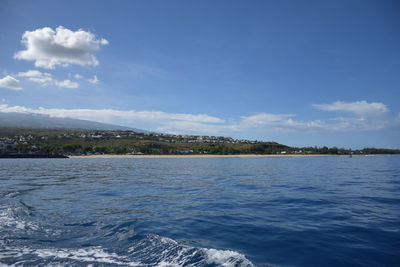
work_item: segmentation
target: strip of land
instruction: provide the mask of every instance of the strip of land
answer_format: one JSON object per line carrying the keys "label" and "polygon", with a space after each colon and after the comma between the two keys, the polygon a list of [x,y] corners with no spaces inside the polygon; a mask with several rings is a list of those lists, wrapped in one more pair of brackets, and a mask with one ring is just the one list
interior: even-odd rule
{"label": "strip of land", "polygon": [[387,154],[400,154],[400,149],[366,148],[356,150],[333,147],[292,147],[274,142],[268,142],[253,140],[241,140],[228,137],[216,136],[174,135],[155,133],[143,133],[131,131],[114,130],[110,131],[104,130],[60,129],[46,129],[14,128],[0,127],[0,158],[24,158],[43,157],[47,158],[58,157],[109,158],[178,158],[182,157],[200,158],[211,157],[215,158],[222,157],[289,157],[294,156],[298,157],[311,156]]}
{"label": "strip of land", "polygon": [[69,158],[91,158],[114,159],[127,159],[131,158],[135,159],[152,158],[263,158],[286,157],[321,157],[332,156],[336,156],[338,155],[310,154],[292,154],[286,155],[276,154],[278,155],[271,154],[267,155],[251,154],[226,155],[114,155],[106,154],[104,155],[99,155],[77,156],[69,156]]}

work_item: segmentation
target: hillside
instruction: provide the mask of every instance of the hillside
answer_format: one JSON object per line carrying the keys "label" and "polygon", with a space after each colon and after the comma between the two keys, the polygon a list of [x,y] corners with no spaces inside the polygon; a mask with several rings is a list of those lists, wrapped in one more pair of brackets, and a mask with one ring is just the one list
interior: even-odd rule
{"label": "hillside", "polygon": [[399,154],[400,150],[392,149],[366,148],[359,150],[355,150],[332,147],[305,147],[301,148],[291,147],[274,142],[266,142],[251,140],[243,140],[220,136],[175,135],[147,132],[143,133],[127,130],[97,130],[30,128],[20,128],[0,127],[0,154],[17,155],[27,154],[32,155],[40,154],[45,155],[91,155],[106,154],[167,155],[190,154],[221,154],[225,155],[232,154],[317,154],[346,155],[357,154],[361,155],[372,154]]}
{"label": "hillside", "polygon": [[248,140],[239,140],[228,137],[214,136],[175,135],[152,133],[143,133],[125,130],[91,130],[55,129],[3,128],[0,127],[0,145],[3,144],[3,152],[26,153],[34,153],[39,152],[43,153],[76,155],[89,154],[197,154],[250,154],[254,153],[269,154],[278,152],[287,149],[287,146],[273,142],[263,142]]}
{"label": "hillside", "polygon": [[29,113],[10,113],[0,112],[0,127],[27,128],[48,128],[54,129],[58,128],[63,129],[75,129],[98,130],[131,130],[137,132],[147,132],[143,130],[115,125],[85,120],[74,119],[70,118],[58,118],[52,117],[45,115]]}

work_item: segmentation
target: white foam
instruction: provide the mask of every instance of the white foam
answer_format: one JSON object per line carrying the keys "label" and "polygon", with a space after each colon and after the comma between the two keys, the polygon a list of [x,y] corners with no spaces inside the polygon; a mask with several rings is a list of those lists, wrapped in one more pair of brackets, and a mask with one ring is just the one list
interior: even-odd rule
{"label": "white foam", "polygon": [[249,266],[254,266],[244,255],[237,252],[236,251],[224,250],[209,249],[203,248],[205,249],[202,249],[205,253],[207,257],[207,263],[211,264],[211,263],[226,267],[237,266]]}
{"label": "white foam", "polygon": [[114,264],[133,266],[144,266],[140,264],[135,262],[125,261],[123,256],[120,256],[114,253],[109,253],[105,251],[99,247],[91,247],[93,248],[70,249],[43,249],[35,250],[33,253],[43,258],[50,257],[55,257],[59,259],[69,259],[87,262],[94,262]]}
{"label": "white foam", "polygon": [[[104,264],[141,267],[141,266],[164,267],[177,267],[182,266],[195,267],[206,266],[211,264],[226,267],[250,267],[255,266],[243,255],[238,252],[229,250],[221,250],[205,248],[199,248],[183,245],[172,239],[153,235],[148,235],[133,242],[126,252],[121,255],[111,252],[106,251],[104,247],[71,248],[52,248],[8,247],[5,243],[0,241],[0,245],[2,249],[0,253],[0,265],[6,261],[12,260],[16,266],[25,265],[33,265],[42,259],[46,262],[46,265],[73,264],[68,262],[68,260],[82,262],[88,264]],[[7,224],[10,224],[7,220]]]}
{"label": "white foam", "polygon": [[182,245],[171,239],[154,235],[151,235],[137,243],[128,250],[133,255],[140,255],[154,263],[150,266],[164,267],[187,266],[193,267],[204,266],[211,264],[214,264],[218,266],[231,267],[235,266],[238,267],[250,267],[254,266],[244,255],[234,251],[202,248],[198,248]]}
{"label": "white foam", "polygon": [[0,207],[3,208],[0,212],[0,227],[3,228],[12,228],[20,230],[24,230],[28,229],[37,230],[38,226],[32,222],[27,222],[15,215],[15,211],[11,208],[7,206],[4,210],[4,207]]}
{"label": "white foam", "polygon": [[[15,258],[25,255],[35,255],[41,258],[56,261],[62,259],[66,259],[79,261],[84,262],[92,262],[118,265],[139,267],[144,265],[139,263],[128,260],[123,256],[118,255],[115,253],[108,253],[103,249],[99,247],[89,247],[91,248],[68,249],[61,249],[49,248],[45,249],[17,248],[7,248],[6,251],[0,254],[0,260],[11,256]],[[14,266],[22,265],[26,265],[28,262],[17,262]]]}

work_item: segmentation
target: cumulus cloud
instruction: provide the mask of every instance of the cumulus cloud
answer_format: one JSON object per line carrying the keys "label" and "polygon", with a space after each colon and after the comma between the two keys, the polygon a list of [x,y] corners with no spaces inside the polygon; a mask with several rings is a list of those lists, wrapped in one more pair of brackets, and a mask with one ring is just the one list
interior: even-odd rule
{"label": "cumulus cloud", "polygon": [[54,79],[52,75],[48,73],[37,71],[39,70],[29,70],[25,72],[20,72],[16,75],[19,77],[23,77],[26,78],[30,81],[37,83],[43,86],[51,85],[55,85],[59,87],[68,88],[78,88],[79,84],[70,80],[66,79],[68,80],[59,81],[55,79]]}
{"label": "cumulus cloud", "polygon": [[313,105],[315,108],[326,111],[337,111],[354,113],[355,114],[360,115],[383,114],[388,112],[388,109],[386,105],[382,103],[376,102],[369,103],[366,101],[346,102],[339,101],[329,104],[319,104]]}
{"label": "cumulus cloud", "polygon": [[392,126],[394,121],[393,118],[390,118],[389,109],[384,103],[376,102],[368,102],[364,100],[362,101],[348,102],[338,101],[328,104],[319,104],[313,105],[314,108],[325,111],[333,112],[346,113],[351,116],[343,117],[335,117],[327,121],[326,127],[334,131],[358,131],[379,130]]}
{"label": "cumulus cloud", "polygon": [[83,76],[77,73],[77,74],[74,75],[74,78],[77,79],[82,79],[83,77]]}
{"label": "cumulus cloud", "polygon": [[91,79],[88,79],[88,83],[89,82],[93,84],[95,84],[99,83],[99,80],[96,75]]}
{"label": "cumulus cloud", "polygon": [[33,31],[26,31],[22,37],[22,43],[26,49],[15,53],[14,58],[23,60],[34,61],[36,67],[39,67],[49,69],[53,69],[57,66],[67,66],[71,64],[96,66],[100,63],[94,55],[101,45],[107,45],[108,41],[105,39],[98,39],[93,33],[80,29],[75,31],[59,26],[54,30],[49,27],[40,28]]}
{"label": "cumulus cloud", "polygon": [[20,81],[9,75],[8,75],[1,79],[0,80],[0,87],[9,89],[14,90],[21,90],[23,89],[21,85],[20,86]]}
{"label": "cumulus cloud", "polygon": [[68,79],[61,81],[55,81],[55,83],[58,87],[69,88],[78,88],[79,86],[79,84]]}
{"label": "cumulus cloud", "polygon": [[43,73],[37,70],[29,70],[25,72],[20,72],[16,75],[19,77],[38,77],[45,76],[49,76],[51,75],[47,73]]}
{"label": "cumulus cloud", "polygon": [[19,77],[25,77],[29,80],[33,82],[38,83],[44,86],[49,84],[53,82],[53,79],[50,73],[44,73],[37,70],[29,70],[25,72],[20,72],[16,75]]}

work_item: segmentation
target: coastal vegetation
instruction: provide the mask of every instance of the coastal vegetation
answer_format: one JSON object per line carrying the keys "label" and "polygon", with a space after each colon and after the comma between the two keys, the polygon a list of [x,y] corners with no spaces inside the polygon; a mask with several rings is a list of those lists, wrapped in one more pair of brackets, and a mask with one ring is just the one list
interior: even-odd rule
{"label": "coastal vegetation", "polygon": [[368,148],[357,150],[333,147],[291,147],[274,142],[267,142],[252,140],[242,140],[219,136],[174,135],[148,132],[143,133],[123,130],[98,130],[54,129],[14,128],[0,128],[0,154],[37,154],[60,155],[90,155],[113,154],[150,155],[174,155],[197,154],[225,155],[244,154],[324,154],[339,155],[362,154],[400,154],[400,149],[390,149]]}

